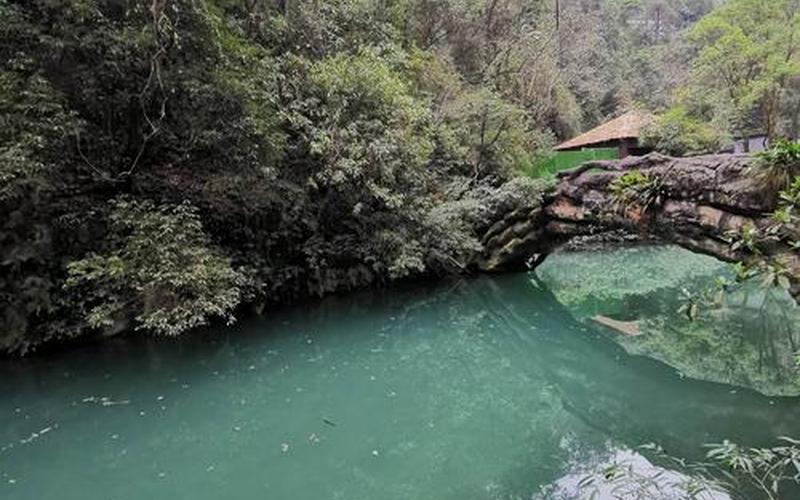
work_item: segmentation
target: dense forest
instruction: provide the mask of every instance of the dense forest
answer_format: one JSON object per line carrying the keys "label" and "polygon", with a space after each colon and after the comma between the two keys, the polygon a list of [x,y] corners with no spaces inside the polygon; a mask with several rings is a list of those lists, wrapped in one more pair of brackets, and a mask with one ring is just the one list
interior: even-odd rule
{"label": "dense forest", "polygon": [[405,279],[462,272],[480,248],[478,236],[506,206],[538,202],[550,181],[536,178],[537,165],[555,143],[637,106],[662,113],[650,135],[660,150],[677,153],[708,151],[743,130],[760,126],[770,135],[797,135],[800,111],[794,31],[800,21],[794,1],[785,0],[647,0],[332,0],[0,0],[0,312],[0,350],[24,353],[45,342],[133,329],[173,336],[217,318],[230,320],[245,304],[260,308],[296,299]]}

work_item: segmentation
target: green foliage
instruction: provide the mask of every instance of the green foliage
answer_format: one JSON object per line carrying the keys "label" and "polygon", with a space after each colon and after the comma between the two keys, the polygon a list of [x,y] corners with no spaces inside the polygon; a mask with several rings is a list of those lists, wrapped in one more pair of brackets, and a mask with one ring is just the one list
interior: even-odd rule
{"label": "green foliage", "polygon": [[625,205],[636,204],[645,210],[656,200],[659,190],[659,183],[657,179],[640,171],[631,171],[624,174],[613,181],[610,186],[610,191],[617,202]]}
{"label": "green foliage", "polygon": [[781,202],[786,209],[795,211],[800,209],[800,176],[796,176],[788,186],[787,188],[780,192],[779,196]]}
{"label": "green foliage", "polygon": [[758,160],[751,170],[752,174],[767,192],[776,193],[790,186],[791,182],[800,174],[800,143],[786,140],[778,140],[767,150],[758,154]]}
{"label": "green foliage", "polygon": [[[506,207],[537,205],[547,185],[515,177],[531,170],[551,144],[623,106],[623,75],[602,51],[626,55],[640,45],[661,45],[636,27],[650,16],[641,5],[569,6],[557,31],[551,6],[526,2],[333,1],[157,0],[151,2],[0,0],[0,214],[0,349],[26,351],[48,341],[63,340],[102,330],[108,334],[130,317],[142,329],[173,335],[218,316],[227,317],[242,299],[267,304],[398,280],[461,271],[480,249],[477,235]],[[175,236],[191,241],[184,253],[147,223],[186,224]],[[639,89],[663,85],[663,68],[652,66]],[[668,22],[669,38],[693,19],[680,14]],[[591,34],[571,45],[563,42],[576,32]],[[148,233],[165,253],[146,245]],[[192,288],[194,272],[208,275]]]}
{"label": "green foliage", "polygon": [[707,445],[710,449],[707,456],[714,463],[719,464],[731,471],[739,486],[744,486],[754,489],[764,498],[769,500],[781,498],[781,492],[786,483],[798,484],[800,476],[800,441],[786,437],[781,437],[782,445],[769,448],[746,448],[726,440],[722,443]]}
{"label": "green foliage", "polygon": [[495,93],[485,90],[471,92],[465,92],[444,109],[444,119],[456,141],[455,147],[466,157],[467,161],[473,168],[475,177],[486,175],[487,172],[497,171],[507,173],[529,170],[531,156],[543,146],[544,139],[535,133],[526,113],[522,108],[501,98]]}
{"label": "green foliage", "polygon": [[78,293],[87,324],[93,329],[112,330],[126,324],[129,317],[135,317],[137,328],[172,336],[207,323],[211,317],[220,317],[233,321],[232,311],[241,301],[248,283],[243,273],[233,268],[229,259],[211,246],[196,209],[187,203],[175,206],[156,206],[152,202],[116,199],[111,212],[108,250],[68,264],[68,276],[65,286]]}
{"label": "green foliage", "polygon": [[690,32],[690,40],[699,50],[693,62],[689,88],[695,100],[713,103],[714,112],[734,130],[745,131],[753,126],[763,129],[771,139],[780,132],[788,110],[786,103],[792,92],[795,78],[800,74],[800,55],[797,50],[798,36],[800,29],[800,8],[794,0],[730,0],[697,23]]}
{"label": "green foliage", "polygon": [[603,492],[612,492],[615,498],[635,498],[644,500],[729,498],[745,500],[776,500],[784,497],[788,485],[800,485],[800,441],[786,437],[780,437],[782,444],[769,448],[747,448],[726,440],[722,443],[705,445],[709,450],[706,461],[691,462],[668,454],[664,449],[653,443],[641,446],[640,450],[654,458],[659,463],[682,472],[678,474],[670,474],[659,468],[642,468],[626,462],[609,464],[580,481],[581,498],[595,498]]}
{"label": "green foliage", "polygon": [[684,107],[674,107],[657,117],[655,121],[644,129],[641,140],[646,146],[667,154],[677,156],[692,155],[717,152],[722,144],[722,137],[713,126],[690,115]]}
{"label": "green foliage", "polygon": [[790,266],[791,257],[787,258],[786,253],[774,250],[782,245],[792,247],[800,234],[795,219],[787,207],[781,207],[775,211],[772,217],[774,224],[765,228],[759,228],[752,225],[745,226],[737,233],[732,235],[730,241],[731,250],[743,254],[747,260],[736,263],[735,267],[737,274],[737,281],[742,283],[755,278],[761,279],[761,286],[765,288],[778,287],[787,291],[791,289],[792,280],[796,280],[797,276]]}
{"label": "green foliage", "polygon": [[309,73],[312,102],[320,103],[316,109],[309,109],[304,133],[309,138],[309,151],[320,158],[324,167],[313,179],[321,185],[334,187],[349,184],[346,189],[354,191],[352,184],[363,185],[377,199],[388,205],[402,203],[403,192],[391,193],[382,186],[412,173],[426,161],[432,150],[432,145],[425,129],[428,111],[425,106],[411,95],[409,85],[385,59],[372,51],[365,50],[354,56],[338,55],[324,59],[311,66]]}

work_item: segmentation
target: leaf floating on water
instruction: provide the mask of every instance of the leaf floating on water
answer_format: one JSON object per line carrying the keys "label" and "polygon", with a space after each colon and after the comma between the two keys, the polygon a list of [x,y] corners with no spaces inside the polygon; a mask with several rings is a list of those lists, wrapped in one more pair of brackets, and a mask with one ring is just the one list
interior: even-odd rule
{"label": "leaf floating on water", "polygon": [[326,424],[332,427],[336,427],[337,425],[336,423],[326,418],[322,418],[322,421]]}
{"label": "leaf floating on water", "polygon": [[281,451],[282,453],[286,453],[289,451],[290,447],[291,446],[287,443],[282,443],[281,446]]}

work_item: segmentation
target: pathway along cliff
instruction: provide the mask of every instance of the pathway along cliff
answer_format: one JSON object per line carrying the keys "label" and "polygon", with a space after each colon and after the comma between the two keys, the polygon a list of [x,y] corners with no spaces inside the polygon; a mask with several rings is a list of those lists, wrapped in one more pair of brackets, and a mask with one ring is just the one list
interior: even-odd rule
{"label": "pathway along cliff", "polygon": [[[777,195],[767,195],[748,170],[755,158],[744,155],[718,155],[676,158],[653,153],[643,157],[630,157],[623,160],[589,162],[574,170],[562,173],[554,190],[540,205],[516,209],[508,213],[488,230],[483,239],[484,252],[478,266],[483,270],[493,272],[535,268],[553,251],[574,237],[595,234],[614,229],[625,229],[680,245],[690,250],[714,256],[724,261],[750,263],[765,257],[786,267],[794,299],[800,299],[800,258],[787,242],[777,238],[763,243],[758,252],[733,244],[739,234],[751,227],[765,232],[774,222],[771,216],[777,206]],[[621,200],[615,186],[624,175],[638,171],[649,183],[647,192],[637,199]]]}

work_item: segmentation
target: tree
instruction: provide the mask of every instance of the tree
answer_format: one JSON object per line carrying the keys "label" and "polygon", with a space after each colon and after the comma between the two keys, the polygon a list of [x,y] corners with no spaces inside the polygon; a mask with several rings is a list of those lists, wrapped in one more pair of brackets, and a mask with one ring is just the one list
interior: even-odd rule
{"label": "tree", "polygon": [[[773,138],[780,134],[797,135],[796,122],[791,115],[795,107],[786,106],[787,97],[796,90],[800,76],[800,0],[731,0],[702,19],[690,32],[690,39],[699,51],[693,61],[689,88],[691,99],[697,107],[712,106],[715,115],[724,119],[734,131],[745,131],[755,126],[763,129],[769,138]],[[785,127],[787,120],[790,128]]]}
{"label": "tree", "polygon": [[723,143],[723,136],[709,124],[690,115],[685,108],[679,106],[670,109],[657,117],[654,122],[643,129],[642,141],[645,145],[663,153],[678,156],[717,152]]}

